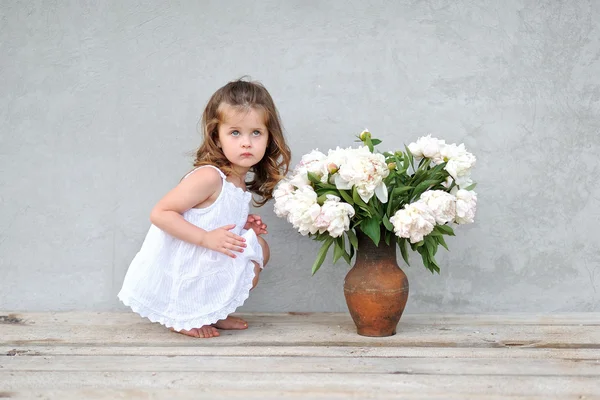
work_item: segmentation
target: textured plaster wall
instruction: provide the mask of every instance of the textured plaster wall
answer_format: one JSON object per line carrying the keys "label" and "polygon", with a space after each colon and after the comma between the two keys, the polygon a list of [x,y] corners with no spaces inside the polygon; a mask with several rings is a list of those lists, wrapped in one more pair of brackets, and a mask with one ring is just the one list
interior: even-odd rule
{"label": "textured plaster wall", "polygon": [[[479,159],[473,176],[478,183],[479,203],[477,223],[457,230],[458,235],[448,240],[451,252],[440,251],[441,276],[432,276],[415,256],[406,271],[412,287],[407,312],[579,311],[600,310],[600,251],[598,246],[600,151],[600,2],[588,0],[430,1],[121,1],[0,1],[0,308],[17,310],[122,309],[115,298],[127,266],[141,244],[148,227],[150,207],[190,168],[192,150],[200,143],[196,125],[209,95],[225,82],[246,74],[265,83],[277,102],[296,163],[302,154],[318,146],[321,150],[354,144],[352,135],[367,127],[383,141],[382,149],[396,149],[429,132],[450,142],[463,142]],[[298,235],[285,221],[274,217],[271,203],[259,211],[269,225],[273,259],[243,311],[345,311],[342,287],[347,265],[326,263],[314,278],[309,273],[318,244]]]}

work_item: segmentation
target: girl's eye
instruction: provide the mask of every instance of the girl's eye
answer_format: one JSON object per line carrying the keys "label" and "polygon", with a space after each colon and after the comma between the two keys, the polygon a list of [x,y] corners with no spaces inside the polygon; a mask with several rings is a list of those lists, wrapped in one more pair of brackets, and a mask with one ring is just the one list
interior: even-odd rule
{"label": "girl's eye", "polygon": [[232,131],[231,134],[233,136],[239,136],[240,134],[240,132],[236,130],[234,131]]}
{"label": "girl's eye", "polygon": [[257,130],[256,129],[253,133],[254,136],[260,136],[261,134],[261,132]]}

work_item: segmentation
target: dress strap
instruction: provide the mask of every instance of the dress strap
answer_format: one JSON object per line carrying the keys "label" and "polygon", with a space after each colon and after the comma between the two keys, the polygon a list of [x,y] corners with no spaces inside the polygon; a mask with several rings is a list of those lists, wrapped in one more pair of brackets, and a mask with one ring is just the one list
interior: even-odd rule
{"label": "dress strap", "polygon": [[209,167],[215,169],[219,173],[223,180],[227,179],[226,178],[226,175],[218,168],[216,166],[210,165],[204,165],[194,169],[185,175],[182,179],[182,180],[186,178],[193,173],[198,170],[202,168]]}

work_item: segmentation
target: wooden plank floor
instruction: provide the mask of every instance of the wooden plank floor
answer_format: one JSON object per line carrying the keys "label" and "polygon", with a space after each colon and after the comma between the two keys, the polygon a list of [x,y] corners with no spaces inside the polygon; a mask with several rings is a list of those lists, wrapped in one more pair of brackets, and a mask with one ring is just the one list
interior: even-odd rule
{"label": "wooden plank floor", "polygon": [[221,331],[221,338],[195,339],[172,333],[131,313],[12,313],[0,311],[0,398],[17,399],[197,399],[217,397],[235,399],[487,399],[600,399],[600,313],[473,315],[438,314],[408,314],[403,316],[396,336],[385,338],[358,337],[348,313],[244,314],[250,325],[247,331]]}

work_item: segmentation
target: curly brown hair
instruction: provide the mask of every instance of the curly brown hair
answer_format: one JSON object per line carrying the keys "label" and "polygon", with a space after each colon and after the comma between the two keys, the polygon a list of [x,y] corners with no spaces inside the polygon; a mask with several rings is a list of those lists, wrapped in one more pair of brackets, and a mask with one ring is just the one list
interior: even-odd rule
{"label": "curly brown hair", "polygon": [[265,125],[268,130],[269,137],[266,151],[263,159],[249,170],[253,173],[252,179],[246,183],[249,190],[261,198],[253,198],[255,205],[260,207],[272,198],[273,191],[277,183],[287,174],[291,158],[291,152],[285,141],[282,126],[278,112],[271,96],[263,85],[254,81],[246,81],[242,78],[228,83],[216,91],[209,100],[202,116],[201,127],[204,141],[196,152],[194,166],[212,165],[218,167],[227,175],[235,173],[223,152],[218,146],[218,128],[223,119],[221,104],[226,104],[241,110],[253,109],[262,111],[266,118]]}

